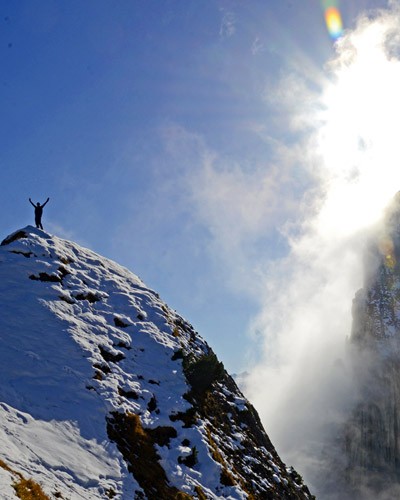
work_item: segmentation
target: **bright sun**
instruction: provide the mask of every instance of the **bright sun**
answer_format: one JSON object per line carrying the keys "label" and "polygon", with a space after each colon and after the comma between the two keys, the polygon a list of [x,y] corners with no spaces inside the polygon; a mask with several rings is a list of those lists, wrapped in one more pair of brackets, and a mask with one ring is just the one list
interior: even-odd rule
{"label": "bright sun", "polygon": [[372,22],[361,23],[357,30],[341,39],[337,44],[337,56],[331,65],[334,82],[325,90],[322,100],[323,111],[319,119],[322,124],[317,134],[318,155],[322,160],[322,176],[326,186],[326,202],[320,214],[321,221],[329,232],[350,233],[368,225],[379,218],[383,209],[400,187],[400,61],[392,54],[395,42],[393,20],[382,17]]}

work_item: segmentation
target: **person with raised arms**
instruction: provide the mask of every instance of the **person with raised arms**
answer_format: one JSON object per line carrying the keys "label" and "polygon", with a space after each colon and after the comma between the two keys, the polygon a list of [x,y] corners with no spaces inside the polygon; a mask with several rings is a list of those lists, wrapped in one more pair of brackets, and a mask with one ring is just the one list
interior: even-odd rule
{"label": "person with raised arms", "polygon": [[41,222],[43,211],[44,206],[48,203],[49,199],[49,197],[41,206],[40,202],[37,202],[36,206],[32,201],[30,197],[29,199],[30,204],[31,203],[35,210],[35,221],[36,227],[41,229],[43,230],[42,222]]}

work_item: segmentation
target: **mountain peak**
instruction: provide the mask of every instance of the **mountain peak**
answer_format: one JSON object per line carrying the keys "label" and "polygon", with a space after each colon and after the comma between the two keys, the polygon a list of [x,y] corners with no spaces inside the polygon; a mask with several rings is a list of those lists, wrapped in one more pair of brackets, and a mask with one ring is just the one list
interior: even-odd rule
{"label": "mountain peak", "polygon": [[171,309],[133,273],[118,264],[72,242],[58,238],[28,225],[5,238],[0,247],[0,295],[3,307],[0,323],[0,437],[3,445],[0,454],[0,489],[13,498],[19,478],[27,478],[43,490],[44,498],[79,498],[156,499],[273,498],[304,499],[312,497],[298,474],[283,464],[265,432],[255,410],[240,391],[212,350],[188,322]]}
{"label": "mountain peak", "polygon": [[29,225],[24,228],[17,230],[6,237],[1,243],[2,246],[12,243],[13,241],[35,235],[41,237],[45,237],[46,239],[50,239],[51,235],[40,229],[30,225]]}

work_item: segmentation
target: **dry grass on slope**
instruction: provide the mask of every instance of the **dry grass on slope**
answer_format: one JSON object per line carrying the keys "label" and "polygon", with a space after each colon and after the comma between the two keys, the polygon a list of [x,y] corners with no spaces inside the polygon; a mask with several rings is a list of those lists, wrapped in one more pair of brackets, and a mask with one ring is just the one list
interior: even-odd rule
{"label": "dry grass on slope", "polygon": [[5,461],[0,460],[0,467],[13,475],[17,479],[12,485],[15,491],[17,497],[22,500],[51,500],[43,491],[39,484],[35,482],[31,479],[25,479],[20,472],[15,471],[4,462]]}

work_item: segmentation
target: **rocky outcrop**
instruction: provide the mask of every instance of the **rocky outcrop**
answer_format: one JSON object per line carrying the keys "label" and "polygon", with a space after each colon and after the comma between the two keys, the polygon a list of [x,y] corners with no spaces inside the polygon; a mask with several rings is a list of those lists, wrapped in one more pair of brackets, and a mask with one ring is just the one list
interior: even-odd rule
{"label": "rocky outcrop", "polygon": [[369,498],[397,498],[400,485],[400,199],[398,194],[387,212],[383,227],[367,248],[365,286],[356,295],[353,305],[353,324],[350,349],[358,390],[358,399],[351,416],[345,427],[343,443],[347,460],[344,475],[349,497],[362,499]]}

